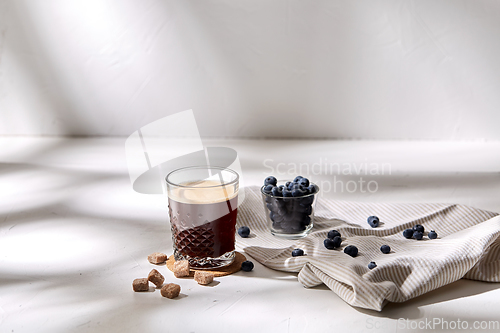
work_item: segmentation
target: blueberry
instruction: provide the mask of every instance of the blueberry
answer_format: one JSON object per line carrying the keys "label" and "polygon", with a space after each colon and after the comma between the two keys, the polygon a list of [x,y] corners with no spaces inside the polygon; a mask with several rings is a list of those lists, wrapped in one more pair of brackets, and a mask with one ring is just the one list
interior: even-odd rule
{"label": "blueberry", "polygon": [[270,176],[266,178],[264,182],[264,185],[271,185],[276,186],[277,184],[277,180],[274,176]]}
{"label": "blueberry", "polygon": [[266,194],[270,194],[272,193],[272,189],[275,187],[272,185],[266,185],[263,190]]}
{"label": "blueberry", "polygon": [[[284,219],[285,215],[287,214],[280,210],[280,211],[271,212],[270,215],[271,220],[274,222],[280,222],[280,223],[284,221]],[[271,215],[272,212],[272,217]]]}
{"label": "blueberry", "polygon": [[274,198],[277,208],[278,206],[281,209],[285,209],[287,204],[283,199],[279,198]]}
{"label": "blueberry", "polygon": [[333,249],[337,248],[341,246],[342,241],[341,237],[337,236],[332,239],[330,238],[325,239],[324,242],[324,246],[328,249]]}
{"label": "blueberry", "polygon": [[328,236],[327,237],[331,239],[332,239],[337,236],[341,237],[341,234],[336,230],[332,230],[328,232]]}
{"label": "blueberry", "polygon": [[280,185],[277,187],[281,190],[279,191],[283,191],[283,190],[285,186],[286,185]]}
{"label": "blueberry", "polygon": [[304,255],[304,251],[302,249],[296,248],[298,249],[294,249],[292,252],[292,255],[293,257],[302,256]]}
{"label": "blueberry", "polygon": [[305,206],[310,205],[312,204],[314,200],[314,196],[306,196],[306,197],[299,199],[300,204]]}
{"label": "blueberry", "polygon": [[298,182],[298,184],[302,185],[303,187],[307,188],[310,184],[309,180],[306,178],[301,178]]}
{"label": "blueberry", "polygon": [[291,207],[293,212],[299,213],[307,215],[310,215],[312,212],[312,206],[308,205],[306,206],[298,204],[296,204]]}
{"label": "blueberry", "polygon": [[376,264],[375,262],[371,262],[368,264],[368,268],[371,269],[372,269],[378,266]]}
{"label": "blueberry", "polygon": [[413,227],[413,231],[418,231],[422,233],[424,232],[424,227],[421,225],[418,224]]}
{"label": "blueberry", "polygon": [[428,238],[431,239],[436,239],[437,237],[437,233],[433,230],[431,230],[428,234]]}
{"label": "blueberry", "polygon": [[407,229],[403,231],[403,236],[408,239],[411,239],[413,237],[413,233],[414,233],[413,229]]}
{"label": "blueberry", "polygon": [[299,182],[299,180],[303,178],[303,177],[299,175],[300,176],[295,177],[293,181],[295,183]]}
{"label": "blueberry", "polygon": [[324,240],[324,244],[325,248],[329,249],[331,250],[335,248],[334,244],[333,243],[333,239],[327,238]]}
{"label": "blueberry", "polygon": [[413,234],[413,238],[418,239],[416,240],[421,240],[423,237],[423,233],[419,231],[415,231]]}
{"label": "blueberry", "polygon": [[[302,205],[297,201],[299,200],[294,200],[290,205],[288,210],[291,211],[295,212],[304,213],[309,206],[307,205]],[[293,195],[293,192],[292,193]]]}
{"label": "blueberry", "polygon": [[358,251],[357,247],[353,245],[350,245],[345,248],[344,247],[344,252],[352,257],[356,257],[358,253]]}
{"label": "blueberry", "polygon": [[283,194],[282,192],[283,197],[292,197],[292,192],[289,190],[285,190],[287,189],[283,190]]}
{"label": "blueberry", "polygon": [[273,187],[272,192],[271,192],[273,196],[281,197],[282,196],[282,192],[279,187]]}
{"label": "blueberry", "polygon": [[311,219],[310,216],[306,215],[303,219],[302,218],[301,225],[305,227],[309,225],[311,223]]}
{"label": "blueberry", "polygon": [[291,225],[298,224],[302,218],[303,215],[299,213],[297,214],[293,213],[289,213],[284,216],[284,220]]}
{"label": "blueberry", "polygon": [[312,194],[316,193],[317,191],[317,187],[314,185],[309,185],[307,188],[309,193]]}
{"label": "blueberry", "polygon": [[306,229],[305,226],[303,226],[299,224],[295,224],[291,226],[291,229],[295,232],[300,232]]}
{"label": "blueberry", "polygon": [[249,227],[245,226],[243,226],[238,229],[238,233],[241,237],[246,238],[249,236],[250,232],[250,231]]}
{"label": "blueberry", "polygon": [[293,182],[289,181],[287,182],[286,182],[284,186],[287,188],[291,185],[289,184],[293,184],[291,183]]}
{"label": "blueberry", "polygon": [[382,245],[380,249],[382,253],[386,254],[390,253],[391,249],[390,246],[386,245]]}
{"label": "blueberry", "polygon": [[373,228],[374,228],[378,227],[379,223],[379,218],[376,216],[372,216],[368,217],[367,221],[369,225]]}
{"label": "blueberry", "polygon": [[247,261],[242,262],[241,266],[241,270],[245,271],[246,272],[253,271],[251,270],[255,267],[254,266],[253,262],[247,260]]}
{"label": "blueberry", "polygon": [[291,192],[293,197],[297,197],[304,196],[306,194],[302,189],[298,188],[294,188]]}

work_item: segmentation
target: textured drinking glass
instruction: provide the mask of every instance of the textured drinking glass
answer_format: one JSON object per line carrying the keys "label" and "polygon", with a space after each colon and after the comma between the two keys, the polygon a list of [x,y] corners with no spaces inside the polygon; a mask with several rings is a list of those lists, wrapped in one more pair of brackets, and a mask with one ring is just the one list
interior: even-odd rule
{"label": "textured drinking glass", "polygon": [[195,268],[214,268],[226,266],[232,263],[234,259],[235,227],[236,223],[239,185],[239,177],[236,172],[228,168],[204,166],[194,166],[175,170],[168,174],[166,178],[170,220],[175,260],[188,260],[191,266]]}
{"label": "textured drinking glass", "polygon": [[261,193],[267,220],[271,233],[276,236],[289,239],[297,239],[302,238],[308,235],[313,227],[316,199],[319,192],[319,188],[316,184],[316,193],[304,195],[299,197],[280,197],[265,193],[263,190],[266,186],[262,186]]}

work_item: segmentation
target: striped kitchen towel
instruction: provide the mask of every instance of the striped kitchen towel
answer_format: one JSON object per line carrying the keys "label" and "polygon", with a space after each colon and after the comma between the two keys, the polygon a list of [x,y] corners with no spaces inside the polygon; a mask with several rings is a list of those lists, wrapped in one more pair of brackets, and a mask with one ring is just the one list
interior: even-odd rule
{"label": "striped kitchen towel", "polygon": [[[397,204],[347,202],[318,198],[316,206],[314,229],[308,236],[299,240],[286,240],[271,235],[265,219],[264,207],[259,187],[247,188],[245,200],[238,210],[238,226],[249,226],[254,237],[245,238],[237,237],[237,244],[256,260],[269,268],[289,272],[298,272],[298,279],[306,288],[324,284],[350,305],[380,311],[387,302],[403,302],[463,278],[500,283],[500,216],[495,213],[455,204]],[[438,239],[430,240],[426,237],[420,241],[403,238],[402,231],[416,224],[424,225],[426,231],[435,230],[438,234]],[[327,250],[322,243],[331,229],[337,229],[342,235],[343,241],[340,249]],[[354,244],[359,250],[358,256],[353,258],[343,253],[343,247]],[[371,228],[366,221],[370,215],[377,215],[382,223],[376,228]],[[291,257],[291,251],[296,248],[302,248],[306,255],[301,257]],[[379,250],[384,243],[391,247],[390,254],[384,254]],[[370,270],[367,266],[370,261],[376,262],[377,268]]]}

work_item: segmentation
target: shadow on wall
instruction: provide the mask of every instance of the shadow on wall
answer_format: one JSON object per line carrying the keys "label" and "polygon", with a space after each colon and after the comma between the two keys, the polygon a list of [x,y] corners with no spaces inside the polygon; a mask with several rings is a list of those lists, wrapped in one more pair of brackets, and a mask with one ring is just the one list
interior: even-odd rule
{"label": "shadow on wall", "polygon": [[50,0],[42,3],[23,1],[7,2],[0,7],[0,67],[4,77],[0,107],[6,107],[10,112],[0,129],[0,134],[89,135],[128,135],[139,127],[170,114],[192,108],[200,123],[200,132],[203,137],[265,137],[409,139],[500,139],[497,128],[499,99],[496,93],[500,87],[498,61],[500,50],[496,37],[500,31],[500,7],[489,2],[459,3],[455,1],[433,2],[376,2],[360,6],[358,2],[320,1],[313,4],[304,2],[181,1],[114,2],[110,1],[67,3]]}
{"label": "shadow on wall", "polygon": [[[13,65],[18,71],[15,78],[18,84],[6,91],[10,98],[18,99],[8,110],[7,120],[3,127],[3,134],[26,135],[69,135],[82,134],[81,129],[86,123],[89,116],[87,110],[70,98],[74,93],[67,79],[69,69],[63,69],[50,49],[50,44],[46,43],[47,36],[42,35],[44,30],[38,25],[32,10],[28,4],[22,1],[6,2],[2,13],[7,23],[2,36],[4,50],[0,50],[4,55],[4,67],[6,55],[15,61]],[[85,89],[85,83],[78,87],[79,91]]]}
{"label": "shadow on wall", "polygon": [[[152,10],[153,3],[144,4],[129,2],[112,3],[108,2],[64,3],[57,2],[33,3],[17,1],[6,3],[0,10],[0,17],[5,18],[0,26],[0,67],[0,76],[4,71],[5,93],[0,102],[9,112],[0,128],[0,134],[23,135],[55,135],[76,136],[109,135],[128,135],[142,125],[169,114],[189,108],[185,96],[190,90],[176,78],[187,73],[178,72],[175,76],[171,69],[180,66],[183,58],[181,50],[173,57],[155,51],[157,38],[148,38],[149,34],[164,36],[172,33],[172,21],[168,14]],[[184,93],[176,90],[176,86],[183,86]]]}

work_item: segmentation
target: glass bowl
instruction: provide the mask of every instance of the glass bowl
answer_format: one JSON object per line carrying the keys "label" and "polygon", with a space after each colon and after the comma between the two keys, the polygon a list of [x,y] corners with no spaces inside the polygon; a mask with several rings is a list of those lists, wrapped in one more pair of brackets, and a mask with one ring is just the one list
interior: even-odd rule
{"label": "glass bowl", "polygon": [[319,188],[315,183],[310,185],[315,185],[316,189],[315,193],[294,197],[287,197],[277,196],[264,192],[265,185],[261,187],[261,192],[266,219],[271,232],[275,236],[288,239],[297,239],[302,238],[308,235],[313,227],[315,207],[317,196],[319,192]]}

